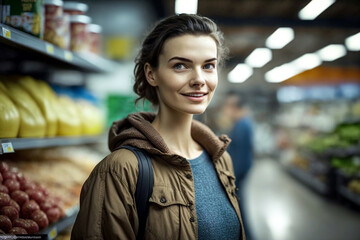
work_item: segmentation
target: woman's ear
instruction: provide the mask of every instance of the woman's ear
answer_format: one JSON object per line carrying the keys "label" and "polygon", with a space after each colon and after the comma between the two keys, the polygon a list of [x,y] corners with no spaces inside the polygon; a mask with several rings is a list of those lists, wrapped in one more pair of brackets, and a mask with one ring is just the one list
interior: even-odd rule
{"label": "woman's ear", "polygon": [[153,69],[149,63],[146,63],[144,66],[144,70],[146,79],[149,84],[154,87],[158,86],[157,85],[155,74],[153,70]]}

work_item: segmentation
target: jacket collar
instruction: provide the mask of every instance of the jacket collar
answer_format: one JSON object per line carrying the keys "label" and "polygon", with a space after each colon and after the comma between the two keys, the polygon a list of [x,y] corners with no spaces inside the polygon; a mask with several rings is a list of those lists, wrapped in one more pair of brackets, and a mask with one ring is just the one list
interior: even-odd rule
{"label": "jacket collar", "polygon": [[[169,159],[183,160],[184,158],[171,152],[164,140],[160,135],[153,127],[151,123],[154,119],[156,115],[153,113],[140,112],[142,113],[129,114],[128,117],[122,120],[114,122],[109,132],[109,148],[111,152],[124,145],[130,145],[144,150],[152,155],[158,155],[163,158]],[[225,151],[231,140],[225,135],[223,135],[219,138],[205,125],[196,120],[193,120],[191,128],[191,134],[195,141],[197,142],[207,151],[214,161],[218,160]]]}

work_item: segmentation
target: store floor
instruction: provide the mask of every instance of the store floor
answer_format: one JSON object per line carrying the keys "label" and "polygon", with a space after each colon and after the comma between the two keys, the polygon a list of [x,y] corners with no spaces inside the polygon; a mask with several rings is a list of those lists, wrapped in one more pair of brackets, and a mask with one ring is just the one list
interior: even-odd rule
{"label": "store floor", "polygon": [[252,229],[254,239],[257,240],[360,240],[360,211],[353,210],[334,201],[330,201],[311,190],[288,174],[275,160],[269,159],[261,159],[256,161],[249,174],[245,190],[246,195],[245,199],[249,224]]}

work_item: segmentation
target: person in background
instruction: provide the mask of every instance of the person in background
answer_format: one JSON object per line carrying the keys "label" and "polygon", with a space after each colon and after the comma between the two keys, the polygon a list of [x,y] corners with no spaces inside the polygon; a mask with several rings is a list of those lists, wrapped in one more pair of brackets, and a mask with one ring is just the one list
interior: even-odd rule
{"label": "person in background", "polygon": [[248,115],[244,100],[235,92],[229,92],[227,95],[224,106],[224,115],[233,127],[230,131],[229,135],[231,142],[228,148],[228,151],[232,159],[236,179],[237,193],[245,230],[247,240],[251,240],[252,238],[248,220],[246,216],[246,212],[244,194],[244,189],[247,176],[251,168],[253,161],[253,127],[251,118]]}
{"label": "person in background", "polygon": [[208,18],[191,14],[181,14],[168,17],[157,23],[145,39],[135,63],[135,78],[134,91],[139,95],[138,99],[146,99],[159,108],[157,113],[140,113],[130,114],[127,118],[114,122],[109,133],[109,147],[112,152],[98,164],[83,185],[80,198],[80,209],[72,231],[72,239],[138,239],[139,220],[134,197],[139,168],[136,156],[130,151],[120,146],[131,146],[143,150],[151,159],[154,176],[153,190],[149,202],[149,211],[143,239],[179,239],[194,240],[245,239],[244,231],[236,193],[232,161],[226,149],[230,141],[226,136],[218,137],[206,126],[193,119],[193,115],[203,113],[210,103],[218,83],[218,68],[226,54],[222,34],[215,23]]}

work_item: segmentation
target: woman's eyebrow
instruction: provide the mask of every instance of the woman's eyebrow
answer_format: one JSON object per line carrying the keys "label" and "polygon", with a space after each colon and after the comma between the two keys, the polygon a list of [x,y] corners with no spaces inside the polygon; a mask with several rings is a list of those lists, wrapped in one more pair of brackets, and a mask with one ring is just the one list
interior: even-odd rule
{"label": "woman's eyebrow", "polygon": [[[192,63],[193,61],[189,59],[181,57],[176,56],[171,58],[167,61],[169,62],[174,60],[178,60],[186,62],[188,62]],[[218,59],[216,58],[210,58],[212,59],[208,59],[203,62],[210,62],[215,61]]]}
{"label": "woman's eyebrow", "polygon": [[174,60],[178,60],[186,62],[191,62],[191,63],[193,62],[189,59],[181,57],[176,56],[171,58],[167,61],[169,62]]}

